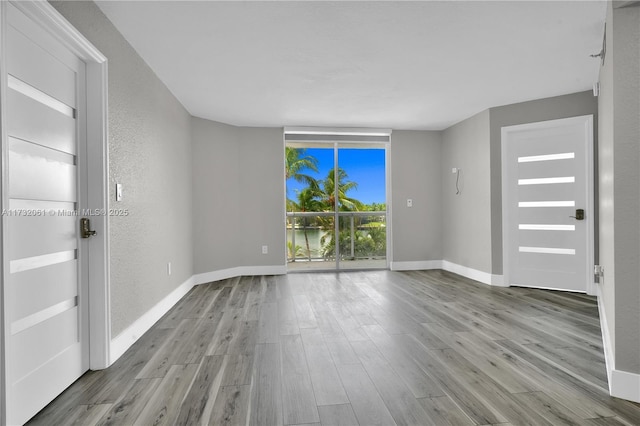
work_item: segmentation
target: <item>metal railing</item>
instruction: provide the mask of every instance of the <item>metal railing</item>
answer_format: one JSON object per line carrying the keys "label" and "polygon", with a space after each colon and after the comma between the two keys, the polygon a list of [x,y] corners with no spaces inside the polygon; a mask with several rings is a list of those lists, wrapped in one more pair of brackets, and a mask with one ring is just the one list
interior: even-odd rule
{"label": "metal railing", "polygon": [[[350,211],[346,212],[340,211],[338,212],[287,212],[287,230],[291,230],[291,243],[292,253],[288,253],[288,262],[294,262],[297,260],[334,260],[330,258],[339,258],[343,260],[370,259],[382,259],[386,258],[386,251],[384,255],[379,255],[371,254],[356,256],[356,230],[367,231],[373,228],[367,227],[365,223],[356,224],[356,219],[370,218],[375,217],[381,219],[376,222],[384,224],[377,228],[386,228],[386,211]],[[305,231],[311,230],[323,231],[328,235],[333,234],[334,254],[328,258],[325,255],[312,257],[309,252],[304,256],[298,256],[296,248],[296,231]],[[348,255],[341,253],[340,240],[340,218],[349,218],[349,244]],[[327,226],[312,226],[297,226],[297,218],[334,218],[333,227]],[[386,249],[386,229],[385,229],[384,244]],[[336,242],[336,231],[339,236]]]}

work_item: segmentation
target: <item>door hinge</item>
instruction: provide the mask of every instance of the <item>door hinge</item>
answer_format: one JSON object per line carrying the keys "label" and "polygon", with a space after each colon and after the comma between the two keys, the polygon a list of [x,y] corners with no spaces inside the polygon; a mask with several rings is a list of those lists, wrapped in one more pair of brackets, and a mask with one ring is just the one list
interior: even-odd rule
{"label": "door hinge", "polygon": [[594,273],[595,281],[598,283],[602,283],[605,281],[602,279],[604,276],[604,268],[600,265],[594,265]]}

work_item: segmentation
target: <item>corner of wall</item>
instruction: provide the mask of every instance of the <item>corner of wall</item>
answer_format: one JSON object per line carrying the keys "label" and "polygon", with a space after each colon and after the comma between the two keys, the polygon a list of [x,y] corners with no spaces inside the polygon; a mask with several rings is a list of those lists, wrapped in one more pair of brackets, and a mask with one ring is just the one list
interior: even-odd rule
{"label": "corner of wall", "polygon": [[119,334],[111,340],[109,365],[111,365],[116,361],[145,333],[159,320],[183,297],[191,290],[195,282],[194,277],[191,277],[184,282],[150,309],[139,317]]}
{"label": "corner of wall", "polygon": [[598,307],[602,336],[605,361],[609,387],[609,392],[611,396],[640,403],[640,374],[627,372],[626,371],[616,370],[615,365],[614,348],[609,331],[609,326],[606,312],[603,300],[601,286],[597,285],[596,290],[596,294],[598,302]]}

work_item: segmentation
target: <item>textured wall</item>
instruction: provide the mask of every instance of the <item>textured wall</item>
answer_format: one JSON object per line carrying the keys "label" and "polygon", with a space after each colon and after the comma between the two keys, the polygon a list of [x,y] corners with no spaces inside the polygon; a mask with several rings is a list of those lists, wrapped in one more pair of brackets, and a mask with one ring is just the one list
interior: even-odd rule
{"label": "textured wall", "polygon": [[[192,118],[193,139],[194,239],[194,273],[204,273],[242,266],[264,266],[285,265],[284,194],[284,149],[282,129],[252,128],[240,128],[198,118]],[[262,245],[269,245],[269,253],[264,256],[261,252]]]}
{"label": "textured wall", "polygon": [[[490,109],[491,158],[490,162],[491,178],[491,238],[492,262],[491,273],[499,275],[503,273],[502,263],[503,259],[502,246],[502,192],[501,169],[501,127],[564,118],[593,114],[596,123],[598,110],[597,99],[590,91],[571,94],[498,107]],[[594,129],[594,150],[597,145],[597,129]]]}
{"label": "textured wall", "polygon": [[614,83],[613,64],[615,56],[613,49],[613,36],[612,32],[613,24],[612,4],[608,3],[606,27],[607,31],[606,60],[603,67],[601,67],[599,79],[601,90],[598,99],[599,116],[598,123],[599,134],[598,132],[599,203],[599,246],[600,256],[599,261],[605,271],[605,275],[601,282],[600,287],[607,325],[612,348],[615,349],[616,336],[615,331],[615,250],[614,227],[614,122],[613,118],[614,108],[614,97],[613,91]]}
{"label": "textured wall", "polygon": [[198,118],[192,118],[193,152],[193,199],[194,203],[193,214],[194,238],[194,274],[203,273],[240,266],[242,260],[240,252],[239,238],[243,224],[239,208],[239,202],[241,195],[238,169],[240,162],[239,139],[238,128]]}
{"label": "textured wall", "polygon": [[[443,131],[442,156],[442,171],[443,259],[457,264],[491,274],[491,197],[489,144],[490,146],[489,111],[486,110]],[[461,169],[459,182],[460,194],[456,196],[455,180],[457,176],[451,172],[454,167]]]}
{"label": "textured wall", "polygon": [[[111,217],[110,222],[111,317],[112,323],[112,336],[116,336],[193,274],[192,255],[193,246],[191,218],[192,200],[190,116],[153,72],[102,13],[93,2],[52,2],[53,6],[108,58],[109,86],[109,147],[110,207],[128,209],[130,213],[128,217]],[[114,190],[116,182],[124,185],[124,198],[122,202],[115,202]],[[167,262],[172,262],[172,276],[167,275]]]}
{"label": "textured wall", "polygon": [[[285,266],[286,260],[285,201],[283,128],[239,128],[240,144],[240,161],[237,166],[239,172],[240,192],[239,208],[242,224],[239,235],[240,253],[243,266]],[[261,251],[262,245],[267,245],[270,253],[263,255]]]}
{"label": "textured wall", "polygon": [[[429,261],[442,259],[441,208],[441,132],[419,131],[394,131],[391,136],[391,158],[392,232],[393,262]],[[408,209],[406,202],[410,197],[413,201],[413,207]]]}
{"label": "textured wall", "polygon": [[[614,162],[613,176],[614,180],[613,201],[615,212],[613,219],[615,272],[613,284],[615,288],[615,369],[640,374],[640,189],[640,10],[640,5],[635,7],[615,8],[611,11],[613,16],[611,23],[607,28],[612,39],[612,50],[607,52],[607,61],[612,61],[613,77],[613,87],[606,88],[613,91],[613,148]],[[605,275],[608,284],[611,277],[605,268]],[[607,311],[607,320],[611,316]]]}

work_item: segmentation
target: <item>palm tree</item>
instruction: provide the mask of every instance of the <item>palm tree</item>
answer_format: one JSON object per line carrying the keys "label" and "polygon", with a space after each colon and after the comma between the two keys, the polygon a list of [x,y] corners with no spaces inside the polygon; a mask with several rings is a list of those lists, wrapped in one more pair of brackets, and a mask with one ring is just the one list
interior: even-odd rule
{"label": "palm tree", "polygon": [[[315,212],[322,211],[323,206],[321,202],[318,198],[319,193],[317,188],[309,187],[297,192],[296,202],[290,200],[289,203],[293,210],[299,212]],[[311,255],[307,229],[309,218],[307,217],[302,217],[302,222],[308,259],[311,261]],[[294,221],[293,232],[295,232],[295,223]]]}
{"label": "palm tree", "polygon": [[305,155],[306,149],[301,148],[285,147],[285,179],[292,178],[298,182],[307,184],[308,186],[313,187],[317,186],[317,181],[312,177],[302,172],[308,169],[309,170],[317,172],[317,167],[318,161],[314,156]]}
{"label": "palm tree", "polygon": [[[320,186],[318,195],[324,207],[325,211],[335,211],[337,201],[339,211],[359,211],[363,209],[364,204],[358,200],[347,195],[348,192],[357,188],[357,182],[349,181],[348,176],[346,171],[340,168],[337,169],[337,176],[338,182],[337,189],[335,183],[336,173],[334,168],[329,171],[326,178],[320,182]],[[321,238],[321,242],[323,245],[323,254],[326,259],[335,254],[335,249],[334,232],[330,232]],[[320,219],[324,229],[333,229],[334,225],[334,218],[323,218]],[[342,231],[338,233],[341,247],[345,241],[345,235]]]}
{"label": "palm tree", "polygon": [[338,207],[340,211],[357,211],[362,210],[364,206],[362,202],[354,198],[348,197],[347,194],[350,190],[357,189],[357,182],[347,181],[348,175],[343,169],[338,168],[337,175],[338,178],[337,193],[336,195],[335,174],[335,169],[331,169],[326,177],[321,183],[321,187],[320,196],[327,209],[334,212],[337,194]]}
{"label": "palm tree", "polygon": [[287,245],[288,257],[294,261],[298,255],[302,255],[303,253],[302,247],[298,245],[293,246],[292,242],[288,240]]}

